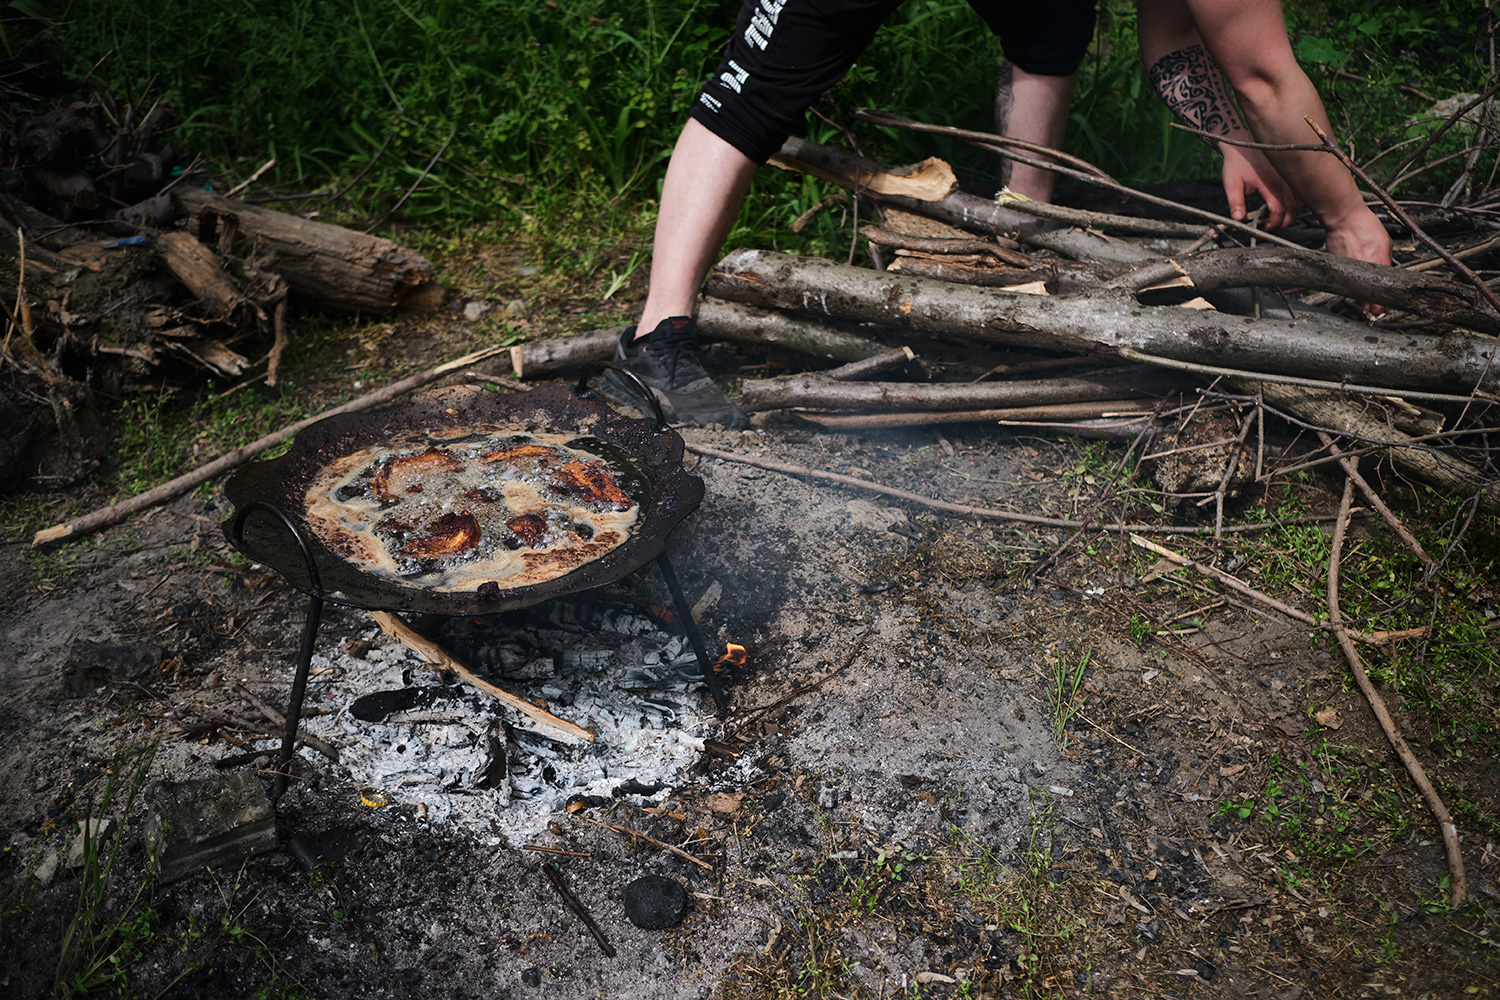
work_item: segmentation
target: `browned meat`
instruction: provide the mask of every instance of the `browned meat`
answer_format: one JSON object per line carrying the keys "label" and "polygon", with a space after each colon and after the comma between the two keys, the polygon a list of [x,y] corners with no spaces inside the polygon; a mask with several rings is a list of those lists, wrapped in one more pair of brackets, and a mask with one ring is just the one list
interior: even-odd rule
{"label": "browned meat", "polygon": [[430,526],[429,534],[409,542],[398,551],[404,557],[422,560],[430,560],[464,554],[477,546],[481,536],[479,525],[471,513],[456,514],[451,512],[443,515]]}
{"label": "browned meat", "polygon": [[543,515],[533,513],[514,516],[506,522],[508,528],[523,544],[530,548],[542,547],[549,539],[549,523]]}
{"label": "browned meat", "polygon": [[386,462],[370,481],[371,492],[385,503],[394,502],[403,494],[423,491],[423,478],[432,474],[455,471],[462,468],[462,462],[446,452],[434,449],[419,454],[394,458]]}
{"label": "browned meat", "polygon": [[551,488],[592,509],[621,511],[629,509],[632,505],[631,499],[619,486],[603,462],[569,461],[549,473],[546,481]]}

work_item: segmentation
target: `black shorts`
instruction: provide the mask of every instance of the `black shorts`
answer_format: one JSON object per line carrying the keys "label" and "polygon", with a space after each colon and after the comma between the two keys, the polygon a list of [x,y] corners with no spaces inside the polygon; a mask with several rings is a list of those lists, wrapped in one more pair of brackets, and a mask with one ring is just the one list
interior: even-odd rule
{"label": "black shorts", "polygon": [[[704,86],[690,115],[755,162],[765,162],[801,124],[803,115],[813,102],[837,84],[872,39],[877,28],[904,0],[744,0],[736,27],[714,79]],[[1007,60],[1029,73],[1066,76],[1075,72],[1093,35],[1096,0],[967,0],[1000,38]]]}

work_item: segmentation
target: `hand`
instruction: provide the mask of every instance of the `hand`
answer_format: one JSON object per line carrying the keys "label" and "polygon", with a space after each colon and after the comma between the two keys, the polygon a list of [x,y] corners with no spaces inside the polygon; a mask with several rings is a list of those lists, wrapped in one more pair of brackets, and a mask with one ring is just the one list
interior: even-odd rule
{"label": "hand", "polygon": [[[1325,219],[1327,252],[1353,259],[1384,265],[1391,265],[1391,240],[1388,233],[1375,215],[1361,203],[1358,210],[1351,213],[1349,217],[1332,222]],[[1381,315],[1385,310],[1381,305],[1360,302],[1360,308],[1372,317]]]}
{"label": "hand", "polygon": [[1302,210],[1302,202],[1261,151],[1220,143],[1219,147],[1224,159],[1221,176],[1232,219],[1243,220],[1246,216],[1246,203],[1250,194],[1259,194],[1267,206],[1266,230],[1282,229],[1291,224]]}
{"label": "hand", "polygon": [[1388,233],[1373,212],[1361,205],[1361,210],[1351,213],[1350,217],[1334,221],[1324,220],[1326,231],[1326,248],[1328,252],[1349,258],[1384,265],[1390,265],[1392,243]]}

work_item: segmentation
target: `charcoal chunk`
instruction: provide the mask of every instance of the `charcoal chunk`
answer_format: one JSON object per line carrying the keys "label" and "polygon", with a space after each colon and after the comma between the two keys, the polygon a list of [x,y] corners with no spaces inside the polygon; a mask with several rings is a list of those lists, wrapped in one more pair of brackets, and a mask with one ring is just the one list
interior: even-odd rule
{"label": "charcoal chunk", "polygon": [[673,879],[658,875],[646,875],[630,883],[624,890],[624,904],[627,917],[631,922],[642,929],[657,930],[668,928],[680,922],[686,911],[688,903],[688,895],[685,887]]}

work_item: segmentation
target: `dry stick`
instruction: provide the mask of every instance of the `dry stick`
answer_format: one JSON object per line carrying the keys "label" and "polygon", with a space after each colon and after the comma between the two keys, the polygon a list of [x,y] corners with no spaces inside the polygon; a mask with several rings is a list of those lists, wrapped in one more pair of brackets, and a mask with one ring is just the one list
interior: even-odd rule
{"label": "dry stick", "polygon": [[[1439,402],[1464,403],[1471,401],[1474,396],[1409,390],[1306,378],[1215,366],[1152,355],[1122,346],[1116,350],[1120,357],[1145,364],[1208,375],[1240,379],[1252,382],[1261,382],[1384,397],[1395,396]],[[1480,393],[1482,398],[1492,398],[1486,393]]]}
{"label": "dry stick", "polygon": [[801,419],[822,426],[841,429],[887,428],[972,422],[1054,420],[1125,416],[1149,418],[1152,411],[1141,409],[1140,400],[1106,400],[1092,402],[1055,404],[1042,406],[1001,409],[942,411],[910,411],[851,415],[793,410],[789,412]]}
{"label": "dry stick", "polygon": [[[1188,568],[1218,581],[1228,587],[1298,621],[1318,628],[1322,627],[1315,617],[1292,607],[1244,583],[1237,578],[1214,567],[1198,562],[1133,533],[1130,538],[1133,543],[1183,567]],[[1369,645],[1377,645],[1387,642],[1396,637],[1408,637],[1425,633],[1423,629],[1396,633],[1369,634],[1357,632],[1347,632],[1351,638]]]}
{"label": "dry stick", "polygon": [[590,933],[597,941],[605,955],[612,958],[617,954],[614,948],[577,896],[567,887],[560,872],[552,864],[542,864],[542,871],[562,898],[565,904],[583,923]]}
{"label": "dry stick", "polygon": [[416,652],[435,668],[455,673],[465,682],[534,720],[538,725],[536,731],[550,738],[572,744],[594,741],[595,734],[479,677],[435,642],[418,633],[396,614],[385,611],[371,611],[370,615],[385,633],[407,648]]}
{"label": "dry stick", "polygon": [[1229,482],[1233,477],[1239,463],[1245,440],[1253,423],[1256,410],[1246,415],[1220,481],[1213,497],[1215,504],[1215,541],[1222,539],[1224,504]]}
{"label": "dry stick", "polygon": [[62,524],[38,531],[31,540],[33,548],[70,539],[120,522],[136,512],[166,501],[214,477],[232,469],[293,436],[301,430],[326,417],[368,409],[433,381],[449,373],[478,363],[509,349],[493,345],[394,383],[359,398],[298,422],[226,454],[192,471],[136,496]]}
{"label": "dry stick", "polygon": [[1339,606],[1339,575],[1341,551],[1351,508],[1354,479],[1346,478],[1338,519],[1335,523],[1327,580],[1327,600],[1331,627],[1359,685],[1390,743],[1420,791],[1439,824],[1446,850],[1451,880],[1450,905],[1456,907],[1466,900],[1466,884],[1464,864],[1457,837],[1457,831],[1450,814],[1392,719],[1385,703],[1368,678],[1361,659],[1351,640],[1351,633],[1344,627]]}
{"label": "dry stick", "polygon": [[1401,175],[1409,167],[1428,149],[1461,120],[1464,115],[1500,91],[1500,79],[1497,79],[1483,92],[1449,116],[1444,124],[1428,135],[1425,142],[1414,150],[1391,171],[1390,176],[1396,179],[1392,186],[1404,179]]}
{"label": "dry stick", "polygon": [[1320,440],[1338,460],[1348,479],[1359,487],[1364,497],[1421,562],[1428,567],[1435,565],[1432,558],[1396,515],[1358,472],[1357,460],[1345,455],[1326,431],[1318,430],[1317,435]]}
{"label": "dry stick", "polygon": [[[1134,189],[1110,179],[1101,172],[1092,174],[1004,151],[1006,146],[1014,145],[1023,148],[1029,146],[992,134],[926,124],[885,112],[869,114],[863,111],[858,115],[868,121],[919,132],[943,135],[963,140],[1014,160],[1054,172],[1081,182],[1095,185],[1161,207],[1176,211],[1245,233],[1254,238],[1298,249],[1305,249],[1296,243],[1233,219]],[[1050,155],[1061,155],[1052,150],[1045,150]],[[1022,205],[1015,204],[1016,210],[1022,210]]]}
{"label": "dry stick", "polygon": [[[1088,522],[957,504],[928,497],[858,478],[812,468],[736,454],[688,442],[685,450],[701,456],[744,464],[796,477],[821,479],[855,487],[960,516],[1002,521],[1012,521],[1061,528],[1093,527],[1101,531],[1171,534],[1198,534],[1199,528],[1187,526],[1114,523],[1092,525]],[[1228,526],[1226,532],[1251,532],[1275,526],[1276,522]]]}
{"label": "dry stick", "polygon": [[843,663],[816,680],[801,686],[784,696],[767,705],[758,708],[744,710],[748,713],[731,736],[736,736],[763,716],[777,708],[803,695],[819,689],[827,682],[845,671],[855,660],[867,639],[875,631],[875,625],[870,625],[859,637],[850,653]]}
{"label": "dry stick", "polygon": [[[230,686],[260,711],[263,716],[284,733],[286,722],[285,717],[245,687],[237,683]],[[335,763],[339,761],[338,750],[329,744],[299,729],[298,739],[306,745],[316,750]]]}
{"label": "dry stick", "polygon": [[611,830],[625,836],[636,838],[647,842],[681,857],[709,871],[713,870],[712,865],[681,849],[631,829],[606,823],[587,816],[579,816],[586,821]]}

